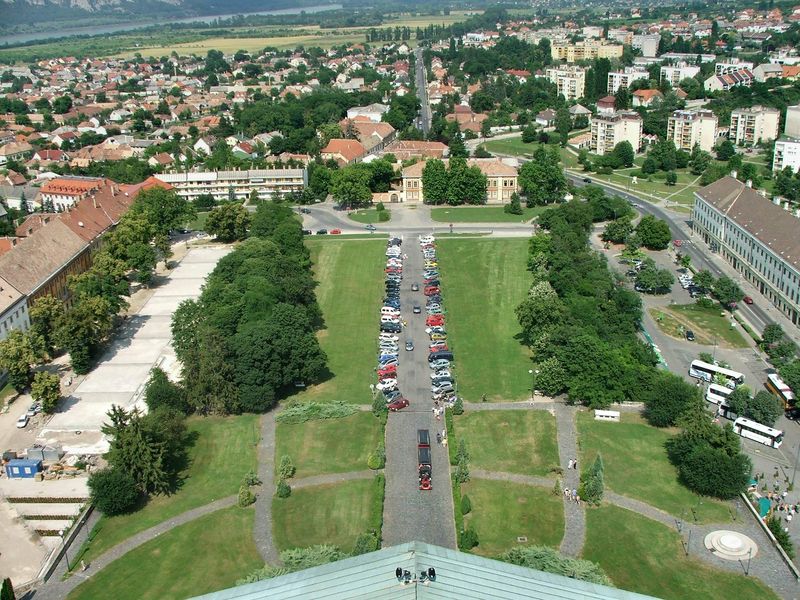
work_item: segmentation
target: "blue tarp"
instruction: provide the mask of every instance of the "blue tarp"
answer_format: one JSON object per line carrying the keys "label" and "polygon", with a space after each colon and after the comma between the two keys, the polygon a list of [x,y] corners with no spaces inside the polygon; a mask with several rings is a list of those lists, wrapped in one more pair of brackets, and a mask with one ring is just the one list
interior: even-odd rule
{"label": "blue tarp", "polygon": [[759,514],[762,518],[767,516],[769,514],[771,507],[771,503],[769,499],[763,497],[759,499],[759,504],[758,506]]}

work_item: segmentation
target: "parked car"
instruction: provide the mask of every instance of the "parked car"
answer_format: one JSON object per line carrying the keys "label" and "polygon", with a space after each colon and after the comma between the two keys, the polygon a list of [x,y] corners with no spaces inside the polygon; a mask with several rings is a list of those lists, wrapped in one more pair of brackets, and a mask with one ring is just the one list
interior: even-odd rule
{"label": "parked car", "polygon": [[421,309],[420,305],[414,305],[413,308],[413,314],[419,314],[421,313]]}
{"label": "parked car", "polygon": [[443,382],[441,383],[433,383],[431,387],[431,393],[439,393],[450,392],[454,391],[452,383]]}
{"label": "parked car", "polygon": [[302,208],[302,207],[298,210],[300,210],[300,213],[305,214],[309,214],[312,212],[307,208]]}
{"label": "parked car", "polygon": [[408,351],[413,351],[414,349],[414,347],[413,340],[408,340],[406,341],[405,346],[405,350]]}
{"label": "parked car", "polygon": [[440,360],[435,360],[429,363],[430,368],[434,369],[438,369],[447,368],[451,365],[449,360],[439,359]]}
{"label": "parked car", "polygon": [[397,379],[388,379],[382,382],[381,382],[376,385],[376,389],[383,391],[388,391],[394,389],[396,389],[397,385]]}
{"label": "parked car", "polygon": [[446,333],[444,327],[438,326],[431,326],[433,327],[428,327],[424,330],[427,334],[436,333]]}
{"label": "parked car", "polygon": [[31,404],[26,413],[28,417],[33,417],[40,412],[41,412],[41,406],[38,402],[34,402],[36,403]]}
{"label": "parked car", "polygon": [[409,401],[405,398],[401,396],[401,397],[388,404],[387,408],[392,412],[398,411],[410,405]]}
{"label": "parked car", "polygon": [[429,364],[439,360],[445,360],[452,361],[454,358],[453,353],[449,351],[434,351],[430,352],[428,358]]}
{"label": "parked car", "polygon": [[395,400],[402,397],[400,391],[395,389],[390,391],[384,392],[384,397],[387,403]]}
{"label": "parked car", "polygon": [[447,337],[445,334],[439,333],[432,333],[429,338],[433,341],[446,341]]}
{"label": "parked car", "polygon": [[26,427],[29,421],[29,418],[27,414],[22,414],[24,415],[20,416],[16,422],[16,427],[21,429]]}
{"label": "parked car", "polygon": [[318,235],[324,235],[328,233],[328,230],[323,228],[324,229],[318,229],[316,233]]}
{"label": "parked car", "polygon": [[430,375],[431,379],[444,378],[451,378],[452,376],[449,370],[444,369],[433,371]]}
{"label": "parked car", "polygon": [[305,235],[311,235],[312,233],[312,231],[308,229],[302,229],[302,234]]}
{"label": "parked car", "polygon": [[686,330],[685,336],[687,341],[695,341],[695,335],[692,330]]}

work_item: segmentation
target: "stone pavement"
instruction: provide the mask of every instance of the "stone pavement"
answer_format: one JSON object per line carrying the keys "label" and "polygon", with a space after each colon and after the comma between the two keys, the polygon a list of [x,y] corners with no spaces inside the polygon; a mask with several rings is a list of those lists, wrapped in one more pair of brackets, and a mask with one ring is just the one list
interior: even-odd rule
{"label": "stone pavement", "polygon": [[262,483],[256,494],[254,529],[253,533],[255,545],[265,563],[275,566],[280,564],[279,553],[275,547],[272,532],[272,501],[275,488],[274,478],[275,464],[275,449],[276,413],[281,409],[276,409],[261,416],[261,438],[259,442],[257,453],[258,459],[258,476]]}
{"label": "stone pavement", "polygon": [[[582,551],[585,539],[585,516],[583,503],[576,503],[562,495],[564,505],[565,523],[565,532],[560,548],[561,553],[578,558]],[[570,459],[578,459],[577,431],[575,419],[577,410],[573,407],[559,402],[555,407],[557,430],[557,435],[560,463],[565,468]],[[565,469],[562,478],[562,486],[571,490],[579,488],[579,469]]]}

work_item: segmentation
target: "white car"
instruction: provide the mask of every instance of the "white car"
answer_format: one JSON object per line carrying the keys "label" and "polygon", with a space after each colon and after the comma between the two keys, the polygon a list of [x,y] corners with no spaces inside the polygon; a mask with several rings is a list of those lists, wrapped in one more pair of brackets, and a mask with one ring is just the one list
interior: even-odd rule
{"label": "white car", "polygon": [[424,236],[420,236],[419,239],[420,244],[427,244],[434,243],[435,241],[435,237],[431,235],[426,235]]}
{"label": "white car", "polygon": [[377,384],[376,383],[376,388],[380,391],[389,391],[397,388],[397,379],[387,379]]}
{"label": "white car", "polygon": [[442,378],[446,377],[447,378],[451,378],[452,376],[449,370],[445,369],[442,370],[436,371],[435,371],[430,374],[431,379]]}
{"label": "white car", "polygon": [[21,429],[26,427],[29,421],[29,418],[27,414],[22,414],[16,422],[16,427]]}
{"label": "white car", "polygon": [[434,327],[429,327],[424,330],[428,334],[437,333],[446,334],[444,327],[438,326],[432,326]]}
{"label": "white car", "polygon": [[382,315],[380,322],[383,323],[387,323],[398,324],[400,323],[400,319],[396,317],[388,316],[384,315],[383,317]]}
{"label": "white car", "polygon": [[392,341],[396,342],[399,341],[399,336],[391,334],[386,333],[382,333],[379,337],[380,340]]}

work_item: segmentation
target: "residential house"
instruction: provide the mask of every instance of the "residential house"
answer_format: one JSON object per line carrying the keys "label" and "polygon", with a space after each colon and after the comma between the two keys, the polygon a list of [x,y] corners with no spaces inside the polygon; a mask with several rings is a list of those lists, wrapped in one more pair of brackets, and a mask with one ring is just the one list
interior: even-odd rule
{"label": "residential house", "polygon": [[432,141],[400,140],[395,140],[385,147],[383,152],[393,154],[398,161],[403,161],[418,158],[437,158],[439,159],[447,157],[449,153],[449,147],[442,142]]}
{"label": "residential house", "polygon": [[322,149],[320,155],[323,160],[335,160],[341,167],[356,162],[364,157],[367,152],[364,146],[358,140],[350,139],[331,139],[324,149]]}
{"label": "residential house", "polygon": [[615,109],[616,99],[614,96],[606,96],[598,100],[596,104],[598,114],[611,114],[615,112],[616,108]]}
{"label": "residential house", "polygon": [[450,122],[454,121],[458,123],[460,130],[465,131],[472,131],[478,134],[481,132],[482,123],[488,118],[488,115],[480,113],[474,113],[470,107],[462,104],[454,106],[454,112],[445,116],[446,121]]}
{"label": "residential house", "polygon": [[24,161],[28,155],[32,152],[33,148],[28,142],[22,141],[20,142],[10,142],[0,147],[0,165],[4,165],[10,161]]}
{"label": "residential house", "polygon": [[750,87],[754,80],[753,72],[748,69],[731,70],[721,75],[713,75],[704,81],[704,89],[711,92],[722,91],[726,91],[735,87],[741,86]]}
{"label": "residential house", "polygon": [[382,122],[375,122],[369,119],[363,120],[359,119],[355,120],[345,118],[339,122],[340,129],[345,135],[355,137],[364,147],[367,153],[372,153],[380,151],[388,144],[394,140],[396,136],[396,132],[390,123]]}
{"label": "residential house", "polygon": [[41,163],[63,162],[69,160],[69,156],[67,153],[60,150],[37,150],[32,156],[31,160]]}
{"label": "residential house", "polygon": [[642,107],[649,108],[657,101],[661,101],[663,98],[663,94],[657,89],[641,89],[633,92],[632,95],[632,103],[633,107]]}
{"label": "residential house", "polygon": [[359,116],[364,116],[375,122],[380,122],[384,114],[386,114],[389,110],[389,106],[384,104],[374,103],[366,106],[354,107],[347,110],[347,118],[354,119]]}
{"label": "residential house", "polygon": [[55,210],[59,212],[65,210],[109,183],[104,178],[68,176],[64,176],[47,181],[41,188],[37,201],[42,205],[52,204]]}
{"label": "residential house", "polygon": [[535,122],[539,125],[545,128],[553,127],[557,116],[556,111],[548,108],[539,112],[535,118]]}
{"label": "residential house", "polygon": [[151,167],[156,168],[164,168],[168,167],[174,163],[173,157],[169,154],[165,152],[160,152],[150,157],[147,162]]}
{"label": "residential house", "polygon": [[216,144],[216,138],[209,136],[198,138],[193,147],[196,152],[205,154],[205,155],[209,156],[212,154],[214,145]]}

